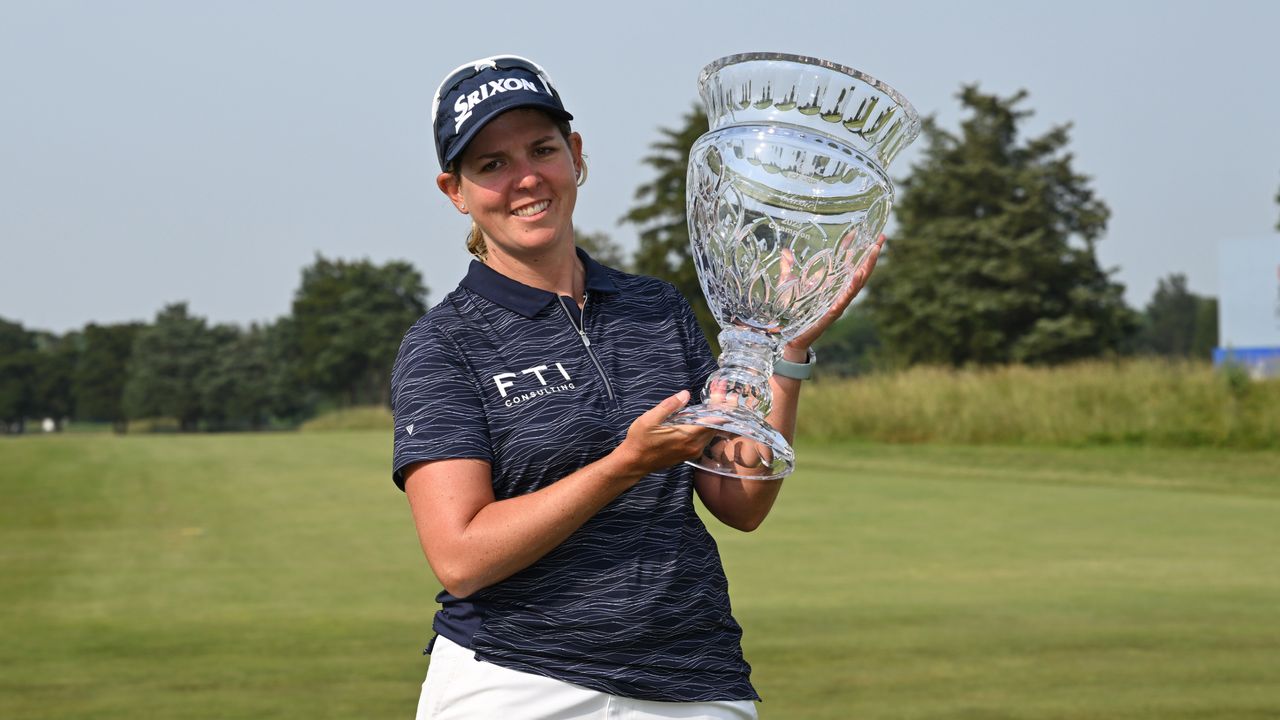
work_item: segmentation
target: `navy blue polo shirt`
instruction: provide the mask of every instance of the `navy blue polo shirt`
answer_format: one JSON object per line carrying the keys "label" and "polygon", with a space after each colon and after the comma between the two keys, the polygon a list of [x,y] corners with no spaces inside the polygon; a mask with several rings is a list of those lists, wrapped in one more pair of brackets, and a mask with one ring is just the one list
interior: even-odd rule
{"label": "navy blue polo shirt", "polygon": [[[586,299],[579,318],[575,304],[552,293],[526,286],[474,261],[462,283],[414,325],[404,339],[393,371],[394,481],[403,489],[403,469],[418,461],[472,457],[490,462],[495,497],[499,500],[533,492],[608,454],[621,443],[632,420],[682,388],[696,396],[716,364],[686,301],[671,284],[603,267],[579,251],[586,268]],[[692,469],[682,464],[646,476],[533,565],[462,600],[442,591],[433,629],[495,664],[630,698],[683,702],[757,699],[740,646],[741,628],[731,615],[727,583],[715,543],[693,508]]]}

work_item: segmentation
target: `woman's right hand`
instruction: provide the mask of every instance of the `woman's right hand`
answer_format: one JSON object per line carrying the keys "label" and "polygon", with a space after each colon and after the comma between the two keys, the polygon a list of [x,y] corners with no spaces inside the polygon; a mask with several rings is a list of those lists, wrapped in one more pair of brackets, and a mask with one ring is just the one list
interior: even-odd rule
{"label": "woman's right hand", "polygon": [[630,467],[644,475],[700,456],[717,431],[713,428],[694,425],[667,426],[663,424],[670,416],[683,408],[690,399],[689,391],[683,390],[667,398],[637,418],[628,429],[626,437],[616,450]]}
{"label": "woman's right hand", "polygon": [[658,404],[631,423],[624,441],[609,455],[531,493],[496,501],[489,462],[468,458],[452,458],[419,463],[407,469],[405,487],[425,555],[444,587],[460,599],[528,567],[556,547],[602,508],[649,473],[675,465],[700,454],[716,430],[687,424],[674,427],[661,425],[669,416],[683,408],[691,396],[684,390]]}

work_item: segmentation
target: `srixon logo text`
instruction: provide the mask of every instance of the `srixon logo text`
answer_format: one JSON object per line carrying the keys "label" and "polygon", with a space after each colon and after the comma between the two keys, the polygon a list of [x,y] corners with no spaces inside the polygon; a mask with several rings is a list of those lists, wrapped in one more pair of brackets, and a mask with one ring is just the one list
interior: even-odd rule
{"label": "srixon logo text", "polygon": [[517,372],[506,372],[493,375],[492,379],[507,407],[512,407],[541,396],[576,389],[572,379],[559,361],[549,365],[545,364],[534,366]]}
{"label": "srixon logo text", "polygon": [[[475,106],[498,94],[510,91],[529,91],[537,93],[543,93],[534,83],[527,79],[515,77],[509,77],[490,81],[478,89],[458,98],[454,105],[455,117],[455,132],[459,131],[462,125],[471,116]],[[550,88],[546,86],[545,80],[540,79],[547,95],[551,94]]]}

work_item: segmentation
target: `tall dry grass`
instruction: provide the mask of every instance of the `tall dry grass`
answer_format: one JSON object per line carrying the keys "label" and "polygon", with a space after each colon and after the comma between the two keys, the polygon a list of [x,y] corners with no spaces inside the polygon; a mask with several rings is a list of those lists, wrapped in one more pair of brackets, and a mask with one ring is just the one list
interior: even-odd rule
{"label": "tall dry grass", "polygon": [[[1280,448],[1280,380],[1256,381],[1238,372],[1221,372],[1206,364],[1140,359],[1115,362],[1095,361],[1057,367],[1012,366],[984,369],[915,368],[898,372],[873,374],[853,379],[821,378],[804,383],[798,434],[807,439],[820,441],[865,440],[908,443],[1081,445],[1122,443],[1167,446],[1201,446],[1243,448]],[[301,431],[391,430],[391,412],[381,406],[348,408],[324,413],[300,426]]]}
{"label": "tall dry grass", "polygon": [[298,430],[303,432],[322,431],[342,431],[375,430],[392,431],[393,419],[389,408],[377,404],[377,406],[358,406],[334,409],[320,414],[300,425]]}
{"label": "tall dry grass", "polygon": [[1095,361],[1057,367],[1012,366],[986,369],[917,368],[850,379],[821,379],[805,384],[799,434],[815,440],[863,439],[892,442],[938,442],[967,444],[1016,443],[1074,445],[1115,443],[1250,448],[1280,448],[1280,380],[1253,381],[1239,371],[1219,371],[1206,364],[1142,359],[1115,362]]}

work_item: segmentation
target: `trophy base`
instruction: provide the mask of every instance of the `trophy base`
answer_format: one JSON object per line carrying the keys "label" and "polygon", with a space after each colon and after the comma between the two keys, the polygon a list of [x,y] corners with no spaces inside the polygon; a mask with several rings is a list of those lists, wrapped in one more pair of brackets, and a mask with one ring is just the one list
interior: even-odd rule
{"label": "trophy base", "polygon": [[793,471],[795,460],[794,450],[782,434],[767,424],[758,412],[726,404],[704,403],[687,407],[668,418],[663,425],[696,425],[713,428],[720,431],[704,451],[703,455],[686,463],[696,468],[727,477],[762,481],[783,479]]}

